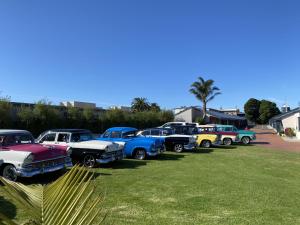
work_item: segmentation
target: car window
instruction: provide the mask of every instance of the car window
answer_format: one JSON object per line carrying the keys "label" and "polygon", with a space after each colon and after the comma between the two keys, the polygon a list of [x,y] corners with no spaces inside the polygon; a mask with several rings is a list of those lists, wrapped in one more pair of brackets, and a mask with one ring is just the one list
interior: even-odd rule
{"label": "car window", "polygon": [[119,131],[112,131],[110,137],[113,138],[121,138],[121,132]]}
{"label": "car window", "polygon": [[19,134],[21,135],[16,135],[0,136],[0,141],[3,146],[6,146],[20,144],[30,144],[34,143],[33,137],[31,135],[25,134]]}
{"label": "car window", "polygon": [[151,135],[155,136],[159,136],[159,132],[160,134],[159,130],[155,129],[154,129],[152,130],[151,131]]}
{"label": "car window", "polygon": [[225,131],[229,132],[230,131],[232,130],[231,127],[225,127]]}
{"label": "car window", "polygon": [[129,138],[137,136],[136,135],[136,131],[131,131],[123,133],[123,136],[121,137],[125,138]]}
{"label": "car window", "polygon": [[110,131],[106,131],[102,136],[104,138],[109,138],[110,135]]}
{"label": "car window", "polygon": [[55,141],[56,133],[52,133],[45,135],[40,141],[41,143],[46,141],[49,142],[54,142]]}
{"label": "car window", "polygon": [[150,135],[150,131],[148,130],[143,131],[141,134],[144,136],[146,136]]}
{"label": "car window", "polygon": [[76,134],[72,134],[71,138],[71,142],[75,142],[88,141],[93,139],[93,135],[90,133],[74,133]]}
{"label": "car window", "polygon": [[233,127],[233,131],[237,132],[239,130],[235,127]]}
{"label": "car window", "polygon": [[60,142],[69,142],[70,135],[65,133],[60,133],[58,136],[58,137],[57,141]]}

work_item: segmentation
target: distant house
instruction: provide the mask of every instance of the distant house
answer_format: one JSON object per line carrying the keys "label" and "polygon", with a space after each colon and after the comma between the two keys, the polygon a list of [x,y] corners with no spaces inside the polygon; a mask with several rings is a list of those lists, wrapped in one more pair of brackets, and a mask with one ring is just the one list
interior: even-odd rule
{"label": "distant house", "polygon": [[300,107],[299,107],[297,108],[296,108],[287,112],[280,114],[270,119],[269,124],[272,127],[278,132],[284,131],[287,128],[291,128],[295,131],[298,138],[300,139]]}
{"label": "distant house", "polygon": [[[214,109],[208,109],[207,113],[206,122],[206,123],[221,124],[234,125],[238,127],[245,127],[247,126],[247,122],[246,118],[235,115],[231,115]],[[177,113],[175,113],[175,121],[190,122],[195,122],[197,118],[202,117],[203,117],[203,113],[201,108],[196,107],[187,107],[183,109],[182,110],[176,109]]]}

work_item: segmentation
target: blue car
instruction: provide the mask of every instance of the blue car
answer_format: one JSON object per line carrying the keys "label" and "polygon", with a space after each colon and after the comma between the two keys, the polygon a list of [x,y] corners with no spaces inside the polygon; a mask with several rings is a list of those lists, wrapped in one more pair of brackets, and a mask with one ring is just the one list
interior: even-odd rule
{"label": "blue car", "polygon": [[124,145],[124,154],[128,157],[132,157],[139,160],[143,160],[147,157],[156,156],[160,154],[165,151],[165,147],[163,139],[138,137],[136,134],[138,130],[136,128],[126,127],[114,127],[105,131],[104,134],[97,138],[98,140],[111,141],[119,144]]}

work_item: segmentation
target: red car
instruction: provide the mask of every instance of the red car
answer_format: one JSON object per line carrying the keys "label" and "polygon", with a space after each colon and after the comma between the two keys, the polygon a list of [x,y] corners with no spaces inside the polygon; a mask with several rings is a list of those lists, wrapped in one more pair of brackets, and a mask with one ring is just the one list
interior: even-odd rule
{"label": "red car", "polygon": [[0,130],[0,172],[2,176],[6,178],[11,180],[16,181],[18,177],[31,177],[35,175],[61,170],[67,167],[71,167],[72,163],[70,158],[68,154],[65,150],[53,147],[45,146],[40,144],[36,144],[32,135],[30,132],[22,130]]}

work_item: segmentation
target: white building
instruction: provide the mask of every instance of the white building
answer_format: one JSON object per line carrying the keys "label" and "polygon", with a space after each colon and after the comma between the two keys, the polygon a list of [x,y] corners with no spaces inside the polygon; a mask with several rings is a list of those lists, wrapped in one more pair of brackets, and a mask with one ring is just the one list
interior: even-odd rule
{"label": "white building", "polygon": [[287,128],[291,128],[295,131],[297,138],[299,138],[300,140],[300,107],[297,108],[292,110],[281,114],[274,117],[270,119],[269,124],[278,132],[284,131]]}
{"label": "white building", "polygon": [[110,106],[109,109],[113,110],[118,109],[124,111],[131,111],[131,107],[127,106]]}
{"label": "white building", "polygon": [[96,104],[94,103],[83,102],[77,101],[65,101],[60,103],[61,106],[70,107],[85,108],[96,108]]}

